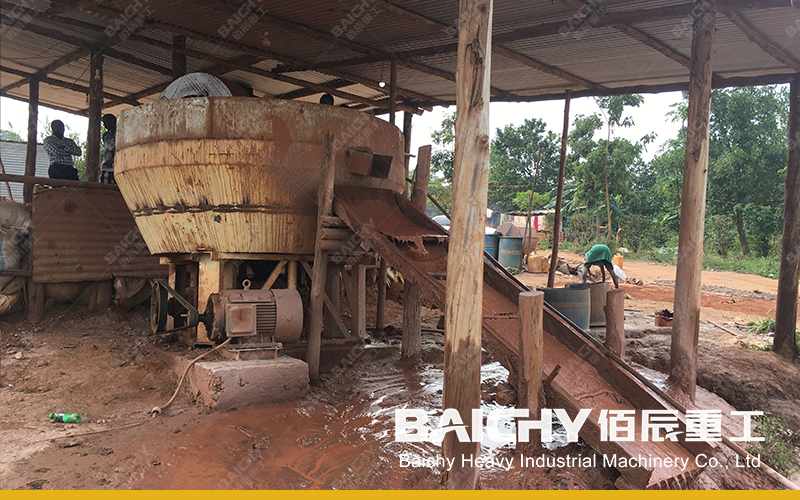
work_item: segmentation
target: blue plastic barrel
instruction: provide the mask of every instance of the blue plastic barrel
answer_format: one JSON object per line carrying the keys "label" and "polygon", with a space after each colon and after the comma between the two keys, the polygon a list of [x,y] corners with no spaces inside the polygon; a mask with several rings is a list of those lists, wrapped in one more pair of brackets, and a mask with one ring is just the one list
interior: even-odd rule
{"label": "blue plastic barrel", "polygon": [[598,283],[572,283],[565,285],[569,288],[582,289],[586,289],[590,291],[591,308],[590,319],[590,327],[602,326],[606,326],[605,309],[606,301],[606,297],[609,290],[609,282],[600,282]]}
{"label": "blue plastic barrel", "polygon": [[523,237],[512,237],[502,236],[499,241],[499,255],[497,260],[503,267],[507,268],[512,266],[522,270],[523,244]]}
{"label": "blue plastic barrel", "polygon": [[494,234],[496,235],[485,235],[485,251],[495,259],[498,259],[498,253],[499,247],[500,235]]}
{"label": "blue plastic barrel", "polygon": [[553,288],[543,287],[537,289],[544,293],[544,301],[568,318],[584,331],[588,331],[590,327],[591,307],[591,293],[589,289],[585,288],[581,289],[577,288]]}

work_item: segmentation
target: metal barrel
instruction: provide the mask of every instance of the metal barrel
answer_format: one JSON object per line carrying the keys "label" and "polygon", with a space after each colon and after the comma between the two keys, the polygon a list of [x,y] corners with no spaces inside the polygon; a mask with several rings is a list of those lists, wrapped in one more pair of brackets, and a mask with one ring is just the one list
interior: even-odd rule
{"label": "metal barrel", "polygon": [[601,283],[570,283],[565,286],[575,289],[586,289],[590,291],[591,306],[590,327],[602,326],[606,325],[605,311],[606,299],[610,284],[606,281]]}
{"label": "metal barrel", "polygon": [[511,267],[522,268],[523,246],[523,237],[512,237],[504,236],[499,239],[499,251],[498,262],[505,268]]}
{"label": "metal barrel", "polygon": [[590,325],[591,307],[591,294],[588,289],[566,288],[554,288],[542,287],[537,289],[544,293],[544,300],[550,305],[572,321],[579,327],[585,331],[589,329]]}
{"label": "metal barrel", "polygon": [[490,255],[497,261],[499,254],[499,247],[500,235],[494,234],[496,235],[485,235],[485,251]]}

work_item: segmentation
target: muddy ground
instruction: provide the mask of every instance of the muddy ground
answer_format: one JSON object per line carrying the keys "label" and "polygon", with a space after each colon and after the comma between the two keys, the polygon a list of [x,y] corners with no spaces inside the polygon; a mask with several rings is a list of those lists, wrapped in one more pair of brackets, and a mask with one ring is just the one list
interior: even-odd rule
{"label": "muddy ground", "polygon": [[[393,442],[393,409],[404,406],[428,409],[431,415],[440,415],[443,335],[434,331],[442,311],[423,309],[424,350],[422,363],[399,362],[400,331],[390,330],[363,349],[353,348],[353,363],[324,375],[303,401],[214,412],[193,401],[186,387],[164,415],[151,417],[147,410],[170,399],[178,378],[167,362],[170,356],[194,357],[199,351],[151,337],[146,309],[89,312],[80,306],[63,305],[50,312],[42,323],[33,327],[24,321],[0,323],[0,442],[0,487],[10,489],[286,488],[290,489],[441,488],[441,468],[400,468],[399,457],[429,457],[441,452],[434,445]],[[762,409],[788,417],[791,427],[800,435],[800,370],[769,353],[746,348],[765,345],[770,338],[748,332],[739,326],[774,309],[774,299],[748,296],[757,290],[774,294],[774,280],[733,274],[736,280],[703,272],[705,284],[741,291],[721,296],[723,289],[708,290],[703,297],[698,380],[702,397],[717,400],[717,395],[739,410]],[[627,261],[625,272],[642,280],[644,286],[624,285],[630,298],[626,303],[627,359],[647,370],[664,371],[669,357],[669,329],[653,327],[652,311],[671,307],[671,286],[651,282],[674,279],[674,268]],[[610,489],[618,473],[610,469],[529,468],[505,470],[495,467],[483,471],[480,485],[487,489]],[[505,382],[507,371],[487,357],[483,371],[484,413],[509,402],[501,399],[496,386]],[[760,477],[704,477],[699,487],[772,487]],[[84,419],[81,424],[53,424],[46,416],[53,411],[82,412]],[[589,447],[573,444],[542,451],[549,456],[591,455]],[[491,443],[482,447],[483,456],[514,457],[513,447]],[[389,300],[386,317],[399,329],[401,325],[402,304]],[[523,274],[520,280],[531,285],[541,284],[543,275]],[[374,318],[374,294],[368,300],[368,318]],[[728,333],[707,322],[712,321],[736,333]],[[389,297],[399,298],[397,288]]]}

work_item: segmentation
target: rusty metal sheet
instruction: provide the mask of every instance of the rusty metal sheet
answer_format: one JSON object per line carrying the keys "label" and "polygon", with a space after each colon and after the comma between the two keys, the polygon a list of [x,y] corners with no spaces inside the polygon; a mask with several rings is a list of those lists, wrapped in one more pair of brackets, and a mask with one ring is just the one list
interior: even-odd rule
{"label": "rusty metal sheet", "polygon": [[167,276],[167,267],[159,264],[158,258],[151,255],[120,193],[116,191],[78,188],[39,189],[34,195],[33,212],[34,241],[33,246],[33,278],[35,282],[49,283],[107,280],[114,276],[147,278]]}

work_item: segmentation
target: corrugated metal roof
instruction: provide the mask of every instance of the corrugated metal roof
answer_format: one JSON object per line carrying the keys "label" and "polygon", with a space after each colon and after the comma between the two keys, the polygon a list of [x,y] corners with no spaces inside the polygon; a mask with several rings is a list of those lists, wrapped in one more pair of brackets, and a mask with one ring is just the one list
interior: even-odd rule
{"label": "corrugated metal roof", "polygon": [[[265,60],[256,67],[270,71],[280,64],[289,66],[288,76],[317,83],[335,80],[343,73],[370,80],[389,79],[388,61],[336,66],[334,62],[373,56],[388,58],[399,52],[428,48],[433,55],[409,55],[411,62],[454,74],[457,54],[452,48],[457,39],[440,25],[455,27],[459,4],[454,0],[389,0],[391,4],[440,24],[432,26],[393,11],[377,0],[346,0],[328,3],[317,0],[253,0],[254,8],[241,19],[217,3],[198,0],[176,0],[169,2],[142,2],[148,21],[135,35],[171,44],[173,31],[201,34],[187,37],[187,48],[208,56],[188,57],[189,72],[218,67],[218,60],[232,60],[253,53],[263,54]],[[604,27],[503,42],[505,47],[586,80],[611,88],[688,82],[688,69],[652,48],[610,27]],[[718,14],[714,58],[715,74],[721,77],[771,75],[786,81],[798,72],[765,53],[722,14]],[[578,10],[557,0],[494,0],[493,29],[495,36],[544,24],[568,26]],[[529,67],[494,53],[492,86],[523,97],[583,88],[577,83]],[[0,51],[2,65],[33,72],[77,48],[22,29],[3,41]],[[100,1],[81,3],[87,11],[71,10],[62,14],[74,21],[59,22],[39,13],[31,24],[92,41],[104,42],[103,30],[125,14],[115,1]],[[800,31],[800,9],[790,7],[781,8],[749,8],[744,1],[740,16],[764,37],[790,57],[800,62],[800,45],[791,30]],[[105,62],[105,91],[127,96],[149,88],[156,89],[139,102],[153,101],[172,76],[110,57]],[[452,80],[407,67],[402,61],[398,67],[398,86],[429,97],[430,102],[453,101],[456,86]],[[629,24],[687,58],[690,51],[690,30],[681,29],[689,18],[676,15]],[[288,93],[301,87],[231,67],[226,75],[252,86],[258,96]],[[171,50],[127,38],[113,48],[164,68],[171,68]],[[596,4],[609,13],[683,5],[689,0],[606,0]],[[72,91],[42,85],[40,101],[85,113],[85,98]],[[88,86],[87,57],[55,71],[53,76]],[[389,89],[351,85],[341,89],[362,97],[386,98]],[[369,21],[359,13],[351,24],[348,20],[357,5],[368,5]],[[19,76],[1,74],[0,87],[19,80]],[[12,97],[27,98],[26,85],[8,92]],[[44,11],[49,2],[38,0],[25,4]],[[112,104],[107,110],[117,112],[128,105]],[[87,26],[74,26],[75,20]],[[11,11],[3,6],[4,16]],[[318,68],[323,63],[331,69]],[[450,49],[440,52],[449,43]]]}
{"label": "corrugated metal roof", "polygon": [[[24,175],[27,152],[27,143],[23,142],[0,141],[0,156],[6,173],[13,175]],[[37,144],[36,165],[36,176],[44,177],[48,177],[49,159],[46,152],[41,144]],[[21,202],[23,199],[23,183],[10,182],[11,191],[14,201]],[[8,192],[5,182],[0,182],[0,197],[8,198]]]}
{"label": "corrugated metal roof", "polygon": [[143,241],[132,216],[119,191],[78,188],[55,188],[38,190],[34,196],[33,226],[34,230],[33,261],[33,278],[35,282],[49,283],[107,280],[115,276],[140,277],[165,277],[167,271],[166,266],[161,266],[157,257],[152,256]]}

